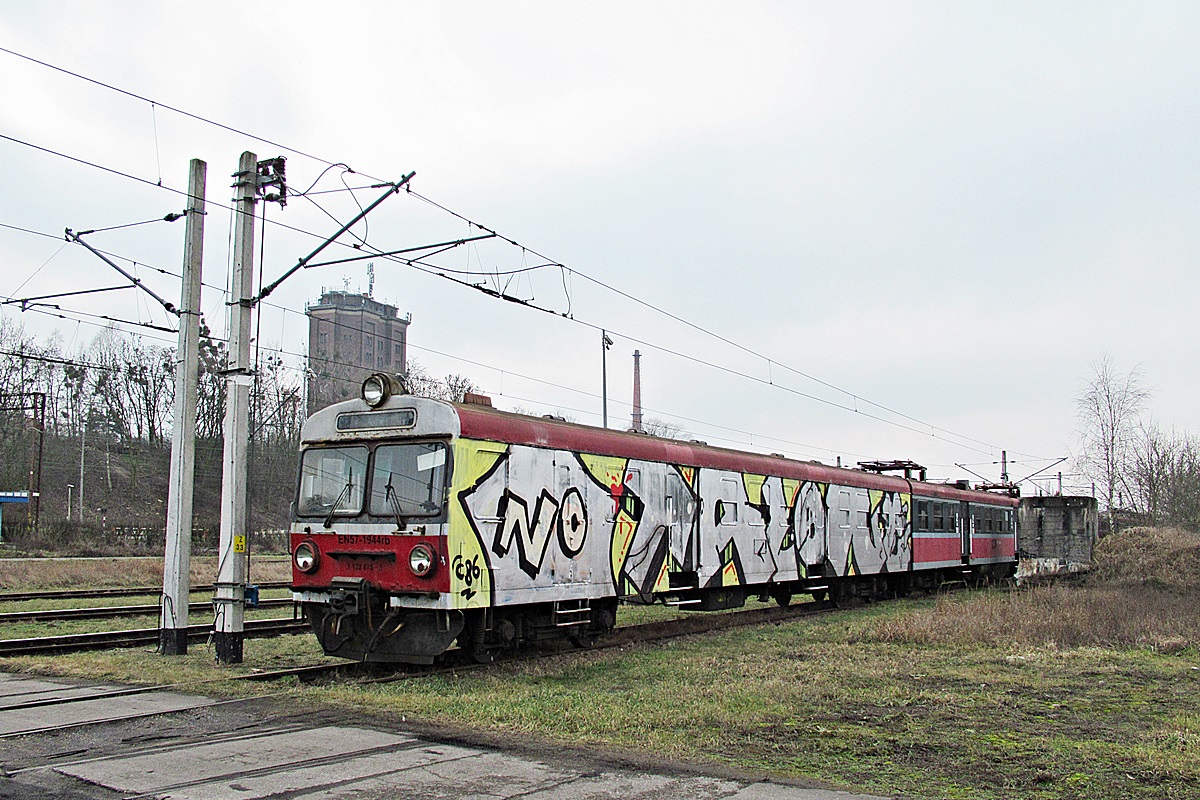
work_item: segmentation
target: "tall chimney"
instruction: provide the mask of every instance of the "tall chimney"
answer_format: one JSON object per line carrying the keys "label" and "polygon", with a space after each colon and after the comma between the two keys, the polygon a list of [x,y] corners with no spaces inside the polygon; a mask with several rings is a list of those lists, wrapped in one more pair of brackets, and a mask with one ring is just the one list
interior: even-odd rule
{"label": "tall chimney", "polygon": [[632,429],[635,432],[643,432],[642,421],[641,389],[640,366],[640,351],[635,350],[633,354],[634,363],[633,382]]}

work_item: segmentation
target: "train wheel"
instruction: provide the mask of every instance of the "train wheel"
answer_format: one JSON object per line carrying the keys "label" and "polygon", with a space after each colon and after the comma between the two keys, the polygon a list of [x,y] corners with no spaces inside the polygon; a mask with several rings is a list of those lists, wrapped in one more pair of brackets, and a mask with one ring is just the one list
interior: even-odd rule
{"label": "train wheel", "polygon": [[823,589],[818,589],[820,590],[815,590],[811,593],[814,601],[818,603],[825,602],[827,595],[827,590]]}
{"label": "train wheel", "polygon": [[792,598],[791,590],[783,588],[785,589],[777,589],[772,595],[772,597],[779,606],[786,607],[790,605]]}
{"label": "train wheel", "polygon": [[572,644],[581,649],[589,649],[595,644],[595,638],[590,631],[584,630],[568,635],[568,639]]}
{"label": "train wheel", "polygon": [[473,661],[482,664],[489,664],[495,662],[499,656],[501,652],[499,648],[479,646],[481,647],[471,647],[471,656]]}

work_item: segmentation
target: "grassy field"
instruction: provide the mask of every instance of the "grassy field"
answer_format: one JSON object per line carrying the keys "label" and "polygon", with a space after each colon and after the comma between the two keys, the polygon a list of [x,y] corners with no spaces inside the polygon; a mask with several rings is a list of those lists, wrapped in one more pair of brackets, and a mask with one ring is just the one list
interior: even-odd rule
{"label": "grassy field", "polygon": [[[163,579],[163,561],[161,557],[134,557],[130,558],[79,558],[15,559],[0,561],[0,591],[11,592],[56,589],[83,589],[117,587],[161,586]],[[260,582],[290,580],[292,574],[289,556],[256,556],[251,559],[251,580]],[[189,574],[192,585],[211,585],[216,573],[217,558],[210,556],[191,558]]]}
{"label": "grassy field", "polygon": [[[1096,568],[1087,583],[965,593],[864,606],[824,616],[649,645],[566,655],[474,673],[369,686],[340,684],[291,688],[306,700],[459,729],[486,730],[509,736],[840,784],[874,793],[922,798],[1200,798],[1200,616],[1197,612],[1200,537],[1182,532],[1141,529],[1109,537],[1098,551]],[[182,659],[164,659],[144,650],[63,657],[0,660],[0,668],[118,680],[181,682],[210,693],[279,692],[281,688],[236,685],[220,680],[228,674],[319,660],[312,637],[246,642],[246,665],[218,668],[201,647]]]}

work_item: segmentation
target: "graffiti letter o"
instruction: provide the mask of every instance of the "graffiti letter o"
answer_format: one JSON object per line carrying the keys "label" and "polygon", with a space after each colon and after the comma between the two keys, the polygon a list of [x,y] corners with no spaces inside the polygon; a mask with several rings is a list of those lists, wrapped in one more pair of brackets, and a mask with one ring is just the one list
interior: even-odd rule
{"label": "graffiti letter o", "polygon": [[576,556],[582,551],[586,539],[588,524],[587,511],[581,494],[576,488],[572,487],[565,492],[558,513],[558,520],[557,529],[560,546],[564,554],[572,558]]}

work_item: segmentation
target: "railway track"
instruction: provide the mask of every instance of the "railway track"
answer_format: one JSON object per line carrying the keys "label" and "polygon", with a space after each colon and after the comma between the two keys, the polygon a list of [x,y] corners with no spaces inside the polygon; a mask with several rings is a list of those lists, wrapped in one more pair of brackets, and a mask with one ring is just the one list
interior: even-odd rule
{"label": "railway track", "polygon": [[649,643],[750,625],[776,623],[838,611],[840,607],[828,602],[820,602],[784,607],[774,607],[699,616],[619,627],[610,635],[586,648],[562,644],[532,649],[501,657],[491,663],[477,663],[465,651],[457,649],[448,650],[440,663],[433,666],[367,663],[350,661],[306,666],[241,675],[237,679],[249,681],[269,681],[292,677],[302,681],[334,674],[353,679],[360,684],[386,683],[427,676],[467,672],[486,669],[499,664],[518,663],[571,654],[577,654]]}
{"label": "railway track", "polygon": [[[49,590],[18,592],[0,592],[0,602],[16,602],[49,599],[93,599],[115,597],[153,596],[162,595],[162,586],[150,586],[148,587],[127,587],[79,590]],[[291,584],[286,581],[257,583],[258,587],[263,590],[268,589],[288,588]],[[213,591],[215,587],[210,584],[191,587],[192,593]]]}
{"label": "railway track", "polygon": [[[8,622],[44,622],[154,615],[159,614],[160,608],[158,604],[144,605],[57,609],[0,613],[0,624]],[[257,608],[267,608],[293,606],[293,600],[289,598],[259,600]],[[189,613],[201,614],[210,610],[212,606],[211,602],[194,602],[189,604]]]}
{"label": "railway track", "polygon": [[[158,628],[63,635],[59,636],[0,640],[0,657],[42,654],[56,654],[89,650],[157,644],[160,633]],[[244,624],[245,635],[249,638],[260,638],[307,632],[311,630],[307,621],[290,618],[247,620]],[[211,625],[188,626],[188,642],[205,642],[212,632]]]}

